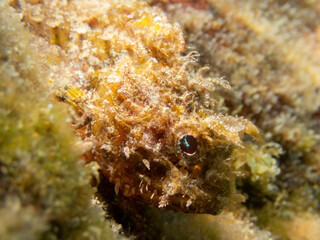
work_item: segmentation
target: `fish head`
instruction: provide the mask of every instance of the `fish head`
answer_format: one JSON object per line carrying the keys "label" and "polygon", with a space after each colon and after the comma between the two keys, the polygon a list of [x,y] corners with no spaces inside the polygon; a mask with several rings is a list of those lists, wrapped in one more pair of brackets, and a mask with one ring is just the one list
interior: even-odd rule
{"label": "fish head", "polygon": [[[116,130],[112,136],[108,136],[108,143],[104,140],[102,145],[97,144],[95,158],[100,165],[103,173],[114,184],[116,192],[142,203],[158,207],[186,212],[218,214],[226,206],[235,201],[235,187],[236,173],[232,166],[231,154],[235,148],[243,148],[242,139],[246,134],[258,139],[258,130],[250,121],[235,117],[218,115],[204,116],[196,112],[179,116],[156,112],[149,114],[140,113],[139,118],[133,118],[115,115]],[[99,130],[99,135],[106,130]],[[244,200],[240,196],[239,201]]]}

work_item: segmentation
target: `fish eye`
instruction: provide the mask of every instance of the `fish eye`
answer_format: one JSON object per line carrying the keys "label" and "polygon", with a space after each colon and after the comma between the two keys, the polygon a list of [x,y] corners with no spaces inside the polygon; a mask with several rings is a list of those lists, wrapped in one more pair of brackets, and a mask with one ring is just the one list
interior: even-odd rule
{"label": "fish eye", "polygon": [[191,135],[184,135],[184,136],[180,138],[179,142],[179,146],[182,151],[183,152],[188,155],[194,155],[196,152],[198,147],[198,143],[195,137]]}

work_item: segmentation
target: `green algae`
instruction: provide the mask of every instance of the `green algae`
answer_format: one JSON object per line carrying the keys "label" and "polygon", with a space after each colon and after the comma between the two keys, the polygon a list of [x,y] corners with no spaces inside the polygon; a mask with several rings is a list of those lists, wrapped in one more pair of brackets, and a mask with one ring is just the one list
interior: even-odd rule
{"label": "green algae", "polygon": [[105,221],[103,211],[92,203],[94,195],[94,189],[90,185],[93,166],[89,165],[85,166],[83,161],[80,157],[83,151],[77,144],[78,140],[73,134],[68,122],[68,110],[64,104],[51,103],[49,96],[48,81],[34,50],[30,45],[31,35],[20,22],[19,16],[12,11],[5,3],[1,2],[0,7],[0,144],[0,239],[117,239],[117,235],[111,230],[109,222]]}

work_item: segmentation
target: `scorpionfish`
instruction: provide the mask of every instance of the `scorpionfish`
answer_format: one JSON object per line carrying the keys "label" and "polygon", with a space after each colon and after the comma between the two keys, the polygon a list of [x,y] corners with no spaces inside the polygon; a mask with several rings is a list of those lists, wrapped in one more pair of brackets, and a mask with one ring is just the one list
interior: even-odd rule
{"label": "scorpionfish", "polygon": [[44,59],[44,64],[48,71],[48,75],[56,87],[60,98],[72,105],[78,115],[74,121],[74,130],[84,141],[91,143],[90,150],[85,154],[87,161],[96,161],[100,166],[102,172],[114,186],[116,193],[145,204],[184,212],[207,213],[217,214],[225,207],[241,198],[235,191],[235,182],[237,175],[233,169],[231,156],[234,149],[244,148],[243,139],[248,135],[258,139],[258,129],[249,121],[240,117],[226,116],[219,112],[219,100],[215,96],[216,87],[230,88],[225,80],[206,75],[206,68],[201,68],[197,61],[198,53],[191,51],[187,52],[182,31],[178,24],[169,22],[164,13],[158,7],[150,7],[145,1],[131,0],[102,0],[98,1],[86,0],[29,0],[27,1],[13,1],[12,5],[20,12],[23,20],[38,37],[35,45]]}

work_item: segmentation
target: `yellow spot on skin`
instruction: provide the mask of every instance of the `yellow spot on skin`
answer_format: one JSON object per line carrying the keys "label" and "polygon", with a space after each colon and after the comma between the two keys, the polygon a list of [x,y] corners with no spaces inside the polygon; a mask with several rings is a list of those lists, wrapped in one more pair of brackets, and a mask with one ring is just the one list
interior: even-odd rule
{"label": "yellow spot on skin", "polygon": [[195,178],[199,177],[201,175],[202,167],[200,165],[196,165],[192,167],[192,177]]}
{"label": "yellow spot on skin", "polygon": [[202,109],[201,110],[200,109],[198,113],[200,117],[204,118],[208,117],[207,116]]}
{"label": "yellow spot on skin", "polygon": [[179,115],[180,115],[184,112],[184,108],[183,107],[178,105],[174,105],[172,108],[172,111],[174,111]]}
{"label": "yellow spot on skin", "polygon": [[66,91],[67,93],[72,99],[77,100],[82,96],[84,95],[82,91],[78,88],[70,88]]}
{"label": "yellow spot on skin", "polygon": [[144,16],[142,19],[138,20],[135,22],[135,26],[142,28],[144,28],[152,25],[153,21],[152,20],[149,16]]}

